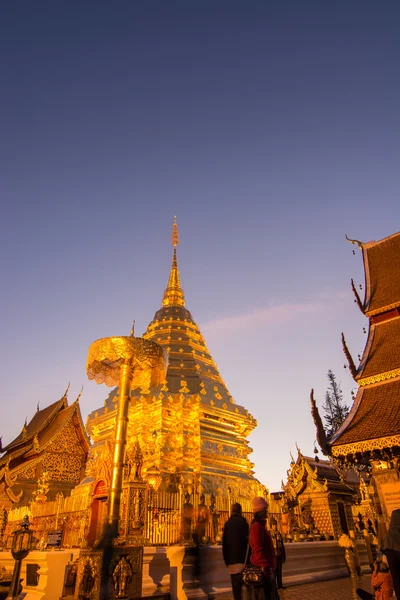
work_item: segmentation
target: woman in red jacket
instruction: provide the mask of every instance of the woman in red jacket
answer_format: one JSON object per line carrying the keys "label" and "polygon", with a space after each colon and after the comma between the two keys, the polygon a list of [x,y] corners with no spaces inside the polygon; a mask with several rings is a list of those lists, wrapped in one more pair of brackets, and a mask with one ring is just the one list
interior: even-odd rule
{"label": "woman in red jacket", "polygon": [[279,597],[277,590],[275,581],[276,559],[271,536],[266,528],[267,504],[264,498],[260,497],[255,497],[252,502],[254,517],[250,530],[249,543],[251,550],[251,564],[262,569],[264,573],[264,588],[255,588],[255,592],[256,600],[261,600],[263,596],[265,600],[274,600]]}

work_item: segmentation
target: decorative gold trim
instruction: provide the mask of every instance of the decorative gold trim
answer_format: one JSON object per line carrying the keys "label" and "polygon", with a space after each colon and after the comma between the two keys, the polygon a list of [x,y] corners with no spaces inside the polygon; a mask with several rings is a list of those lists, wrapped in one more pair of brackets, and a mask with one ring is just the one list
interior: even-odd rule
{"label": "decorative gold trim", "polygon": [[400,376],[400,368],[385,372],[372,376],[358,380],[357,383],[362,387],[383,381],[395,378]]}
{"label": "decorative gold trim", "polygon": [[380,314],[396,308],[400,307],[400,300],[396,302],[391,304],[371,311],[367,310],[365,311],[365,315],[368,317],[374,316]]}
{"label": "decorative gold trim", "polygon": [[387,437],[377,438],[347,444],[331,446],[331,453],[333,457],[345,456],[349,454],[354,454],[374,450],[379,450],[396,446],[400,446],[400,435],[396,435]]}

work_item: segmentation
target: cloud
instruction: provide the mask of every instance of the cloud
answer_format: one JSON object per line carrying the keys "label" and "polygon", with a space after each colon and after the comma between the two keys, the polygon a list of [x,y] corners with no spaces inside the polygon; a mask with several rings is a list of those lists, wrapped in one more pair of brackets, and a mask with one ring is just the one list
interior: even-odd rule
{"label": "cloud", "polygon": [[343,304],[345,299],[349,297],[347,293],[341,292],[331,293],[324,291],[317,295],[302,303],[287,303],[272,305],[266,307],[254,308],[242,313],[230,316],[221,316],[202,324],[199,329],[206,335],[238,331],[244,329],[248,330],[255,327],[259,327],[265,325],[280,325],[290,321],[303,315],[322,313]]}

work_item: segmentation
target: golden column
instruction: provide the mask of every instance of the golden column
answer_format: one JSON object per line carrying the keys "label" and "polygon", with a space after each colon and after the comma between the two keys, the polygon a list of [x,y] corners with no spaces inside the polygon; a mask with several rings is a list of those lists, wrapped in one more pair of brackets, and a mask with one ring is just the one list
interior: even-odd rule
{"label": "golden column", "polygon": [[115,428],[115,444],[111,475],[111,485],[109,494],[106,537],[113,538],[118,536],[123,474],[126,447],[130,391],[137,388],[146,389],[160,384],[165,380],[168,363],[168,356],[165,350],[155,342],[131,336],[103,338],[96,341],[89,348],[87,363],[87,374],[89,379],[94,380],[99,384],[104,383],[108,386],[113,387],[118,386],[120,394],[118,412]]}

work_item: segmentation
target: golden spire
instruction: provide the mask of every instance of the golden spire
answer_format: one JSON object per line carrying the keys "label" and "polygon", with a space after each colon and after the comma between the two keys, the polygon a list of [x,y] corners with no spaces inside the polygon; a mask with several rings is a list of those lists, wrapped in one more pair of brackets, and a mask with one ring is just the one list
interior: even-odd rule
{"label": "golden spire", "polygon": [[179,242],[180,242],[178,229],[176,221],[176,216],[174,216],[174,221],[172,233],[171,242],[175,249]]}
{"label": "golden spire", "polygon": [[180,277],[177,262],[176,248],[179,243],[179,235],[176,221],[176,217],[174,217],[174,221],[171,240],[172,244],[174,248],[172,265],[169,276],[168,284],[163,296],[162,305],[165,306],[185,306],[184,296],[180,282]]}

